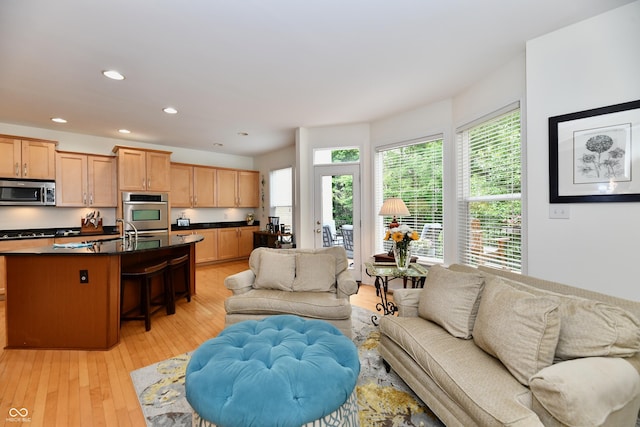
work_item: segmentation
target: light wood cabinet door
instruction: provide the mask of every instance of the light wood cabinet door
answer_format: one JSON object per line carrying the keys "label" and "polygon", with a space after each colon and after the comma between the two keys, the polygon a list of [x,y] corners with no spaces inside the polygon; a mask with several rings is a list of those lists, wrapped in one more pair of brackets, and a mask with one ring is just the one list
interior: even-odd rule
{"label": "light wood cabinet door", "polygon": [[146,152],[139,150],[120,148],[118,150],[118,184],[119,190],[126,191],[146,191]]}
{"label": "light wood cabinet door", "polygon": [[197,243],[195,247],[196,257],[196,263],[210,262],[218,260],[218,229],[202,229],[200,230],[194,230],[195,234],[199,234],[204,236],[204,240]]}
{"label": "light wood cabinet door", "polygon": [[239,238],[239,232],[238,228],[222,228],[218,229],[218,259],[221,260],[237,258],[239,257],[239,246],[238,242]]}
{"label": "light wood cabinet door", "polygon": [[146,176],[147,180],[146,189],[148,191],[170,191],[171,187],[170,180],[170,154],[162,152],[155,152],[151,151],[146,153]]}
{"label": "light wood cabinet door", "polygon": [[238,207],[259,207],[259,173],[251,171],[238,171]]}
{"label": "light wood cabinet door", "polygon": [[103,156],[87,155],[87,178],[88,200],[88,205],[95,207],[117,207],[117,190],[116,167],[115,157],[107,156]]}
{"label": "light wood cabinet door", "polygon": [[255,226],[251,227],[240,227],[239,248],[239,257],[248,257],[254,249],[253,244],[253,235],[254,231],[258,231],[260,227]]}
{"label": "light wood cabinet door", "polygon": [[216,207],[216,169],[207,167],[194,166],[193,171],[194,169],[194,207]]}
{"label": "light wood cabinet door", "polygon": [[77,153],[56,152],[55,156],[56,162],[56,205],[68,207],[117,207],[116,167],[114,158],[109,156],[86,155]]}
{"label": "light wood cabinet door", "polygon": [[170,167],[171,173],[171,203],[172,207],[183,208],[191,208],[193,205],[193,167],[189,165],[172,163]]}
{"label": "light wood cabinet door", "polygon": [[41,141],[22,140],[18,138],[4,137],[0,137],[0,177],[52,180],[56,179],[55,170],[55,143],[51,142]]}
{"label": "light wood cabinet door", "polygon": [[0,177],[7,178],[19,178],[21,175],[21,171],[20,167],[21,163],[21,141],[18,139],[0,137]]}
{"label": "light wood cabinet door", "polygon": [[49,142],[27,141],[22,140],[22,170],[24,178],[35,179],[49,179],[53,180],[56,178],[55,173],[55,144]]}
{"label": "light wood cabinet door", "polygon": [[237,170],[218,169],[216,172],[217,200],[217,207],[237,207]]}
{"label": "light wood cabinet door", "polygon": [[88,179],[87,156],[82,154],[58,152],[55,154],[56,164],[56,205],[66,207],[80,207],[88,205],[88,190],[87,185]]}

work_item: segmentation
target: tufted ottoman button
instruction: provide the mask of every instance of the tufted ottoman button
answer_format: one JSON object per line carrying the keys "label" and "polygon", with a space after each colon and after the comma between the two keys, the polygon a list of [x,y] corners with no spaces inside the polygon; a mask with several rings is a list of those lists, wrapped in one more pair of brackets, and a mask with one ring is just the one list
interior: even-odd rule
{"label": "tufted ottoman button", "polygon": [[292,315],[278,315],[259,321],[245,321],[227,327],[217,337],[203,343],[193,354],[187,367],[185,384],[187,400],[194,409],[194,425],[201,426],[248,427],[297,427],[305,425],[358,426],[358,409],[355,388],[360,369],[357,349],[351,340],[343,335],[336,327],[322,320],[308,320]]}

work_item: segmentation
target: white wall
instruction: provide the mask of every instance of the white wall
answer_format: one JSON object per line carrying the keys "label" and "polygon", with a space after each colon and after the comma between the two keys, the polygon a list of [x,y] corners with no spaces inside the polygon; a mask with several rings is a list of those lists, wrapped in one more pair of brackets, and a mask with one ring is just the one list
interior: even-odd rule
{"label": "white wall", "polygon": [[[254,161],[252,157],[238,156],[189,149],[178,147],[170,147],[129,140],[99,137],[81,134],[4,123],[0,123],[0,134],[44,139],[58,141],[57,149],[61,151],[68,151],[95,154],[111,155],[114,146],[119,145],[167,151],[172,152],[171,161],[176,162],[254,170]],[[94,209],[83,208],[31,207],[12,207],[2,206],[0,210],[0,229],[54,228],[79,227],[80,219],[87,212]],[[172,209],[171,216],[173,222],[184,211],[193,222],[204,222],[235,221],[244,220],[248,209],[233,209],[211,208],[209,209]],[[106,225],[115,225],[115,209],[99,209]]]}
{"label": "white wall", "polygon": [[549,219],[548,117],[640,99],[640,0],[628,5],[527,42],[527,77],[528,145],[527,149],[528,179],[528,198],[529,274],[633,300],[640,301],[640,269],[638,245],[640,238],[640,203],[599,203],[569,204],[570,219]]}

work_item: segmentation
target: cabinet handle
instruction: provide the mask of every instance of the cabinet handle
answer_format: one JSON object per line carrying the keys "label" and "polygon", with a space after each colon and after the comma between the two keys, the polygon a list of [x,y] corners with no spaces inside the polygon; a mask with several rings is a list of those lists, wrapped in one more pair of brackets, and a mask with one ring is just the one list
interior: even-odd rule
{"label": "cabinet handle", "polygon": [[84,191],[83,196],[83,204],[86,205],[87,203],[86,191],[85,193]]}
{"label": "cabinet handle", "polygon": [[146,180],[147,179],[143,178],[142,183],[142,188],[145,189],[146,187]]}
{"label": "cabinet handle", "polygon": [[194,206],[197,206],[198,203],[198,199],[196,195],[194,198]]}
{"label": "cabinet handle", "polygon": [[20,166],[18,162],[16,162],[15,167],[15,174],[18,178],[19,176],[20,170]]}
{"label": "cabinet handle", "polygon": [[93,205],[94,201],[93,203],[93,194],[90,194],[89,200],[89,204],[92,205]]}
{"label": "cabinet handle", "polygon": [[151,189],[151,185],[150,180],[149,178],[147,181],[147,189]]}
{"label": "cabinet handle", "polygon": [[26,176],[24,177],[28,176],[27,169],[27,164],[25,161],[24,166],[24,175],[22,176]]}

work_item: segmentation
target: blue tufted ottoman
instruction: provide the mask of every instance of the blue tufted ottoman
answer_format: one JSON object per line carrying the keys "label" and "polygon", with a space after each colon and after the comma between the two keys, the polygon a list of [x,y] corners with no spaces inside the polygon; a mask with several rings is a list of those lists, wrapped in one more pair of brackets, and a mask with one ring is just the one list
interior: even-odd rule
{"label": "blue tufted ottoman", "polygon": [[355,388],[360,369],[356,346],[334,326],[322,320],[308,320],[292,315],[269,316],[261,321],[244,321],[225,328],[218,336],[203,343],[193,354],[187,367],[185,384],[187,400],[195,410],[193,426],[251,427],[345,426],[358,426],[358,407]]}

